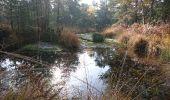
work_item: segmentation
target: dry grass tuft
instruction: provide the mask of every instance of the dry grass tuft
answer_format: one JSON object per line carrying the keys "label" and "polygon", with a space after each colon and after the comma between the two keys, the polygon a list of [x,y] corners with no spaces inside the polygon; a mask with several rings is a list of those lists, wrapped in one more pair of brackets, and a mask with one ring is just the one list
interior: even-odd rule
{"label": "dry grass tuft", "polygon": [[141,38],[140,40],[136,41],[135,45],[134,46],[134,50],[135,54],[137,54],[139,56],[146,56],[144,55],[148,54],[148,46],[149,44],[147,40]]}
{"label": "dry grass tuft", "polygon": [[129,41],[131,36],[133,35],[130,33],[124,33],[120,35],[119,35],[117,39],[119,43],[128,44]]}
{"label": "dry grass tuft", "polygon": [[6,91],[4,94],[1,94],[1,99],[6,100],[27,100],[29,98],[31,100],[37,100],[35,99],[42,100],[55,100],[59,98],[59,94],[61,90],[60,88],[59,91],[55,91],[53,88],[53,86],[48,87],[48,82],[44,78],[39,75],[35,76],[34,76],[30,78],[30,82],[21,86],[16,90],[11,89]]}
{"label": "dry grass tuft", "polygon": [[162,48],[163,44],[162,46],[162,41],[161,37],[155,34],[151,35],[150,35],[148,39],[149,45],[148,50],[149,48],[148,53],[149,51],[149,56],[159,56],[161,53],[161,49],[164,49]]}
{"label": "dry grass tuft", "polygon": [[168,47],[170,47],[170,34],[166,34],[162,36],[162,44]]}
{"label": "dry grass tuft", "polygon": [[77,36],[75,31],[74,30],[70,30],[67,28],[68,29],[64,29],[61,33],[60,39],[60,43],[69,48],[76,49],[78,49],[80,45],[80,42],[78,36]]}
{"label": "dry grass tuft", "polygon": [[158,28],[161,33],[166,34],[170,34],[170,25],[168,24],[161,24]]}

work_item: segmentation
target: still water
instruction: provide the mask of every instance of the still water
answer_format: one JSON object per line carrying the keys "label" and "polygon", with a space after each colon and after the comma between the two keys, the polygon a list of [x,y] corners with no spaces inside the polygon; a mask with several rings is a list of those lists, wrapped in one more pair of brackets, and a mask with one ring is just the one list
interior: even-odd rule
{"label": "still water", "polygon": [[[53,73],[52,82],[54,84],[60,81],[65,81],[66,83],[65,88],[65,92],[73,94],[75,94],[71,92],[76,92],[76,89],[78,89],[85,92],[86,91],[88,91],[88,89],[93,89],[97,92],[101,92],[103,91],[105,87],[104,82],[100,79],[100,75],[104,74],[109,68],[109,66],[105,64],[102,66],[97,65],[97,60],[99,59],[95,59],[98,57],[98,54],[95,52],[91,50],[86,50],[81,53],[79,53],[77,54],[78,58],[78,62],[75,66],[75,64],[69,67],[61,68],[55,67],[52,72]],[[101,57],[100,59],[102,59]]]}
{"label": "still water", "polygon": [[[5,89],[10,88],[15,88],[22,83],[28,79],[25,76],[24,72],[30,69],[38,74],[38,73],[42,73],[47,77],[49,78],[51,84],[53,85],[63,83],[60,87],[64,87],[62,91],[68,94],[66,95],[71,95],[75,93],[72,93],[77,91],[74,89],[78,89],[79,91],[86,92],[89,90],[87,89],[93,90],[97,93],[101,93],[104,91],[105,85],[103,81],[100,77],[103,74],[109,69],[109,65],[103,62],[104,58],[102,54],[103,50],[98,50],[98,51],[91,49],[87,49],[77,53],[64,52],[58,53],[41,53],[40,56],[36,55],[37,52],[21,52],[21,54],[29,56],[35,58],[39,57],[41,61],[45,62],[50,63],[51,66],[49,68],[33,64],[27,61],[22,60],[17,58],[2,55],[0,63],[1,68],[3,73],[2,72],[1,79],[1,84],[3,84],[3,88]],[[22,68],[22,66],[25,67],[25,65],[31,66],[29,67],[31,68]]]}
{"label": "still water", "polygon": [[20,54],[28,56],[36,59],[40,59],[40,62],[47,63],[51,66],[48,67],[33,63],[20,59],[14,57],[10,57],[5,55],[0,55],[0,73],[1,73],[0,77],[1,91],[11,88],[16,89],[25,82],[29,82],[29,78],[27,77],[27,73],[31,71],[31,74],[35,75],[40,73],[44,75],[49,81],[50,85],[57,85],[56,88],[61,87],[62,89],[61,96],[75,96],[80,93],[85,95],[89,93],[93,93],[97,95],[105,94],[105,91],[109,91],[118,90],[121,94],[131,96],[129,97],[134,98],[138,95],[137,100],[169,100],[167,99],[170,95],[170,89],[168,85],[167,86],[167,81],[166,77],[163,72],[159,68],[159,66],[149,65],[150,64],[141,63],[138,61],[127,56],[119,54],[115,49],[109,48],[92,48],[88,49],[85,49],[79,52],[74,53],[68,52],[58,52],[38,53],[34,51],[29,51],[19,52]]}

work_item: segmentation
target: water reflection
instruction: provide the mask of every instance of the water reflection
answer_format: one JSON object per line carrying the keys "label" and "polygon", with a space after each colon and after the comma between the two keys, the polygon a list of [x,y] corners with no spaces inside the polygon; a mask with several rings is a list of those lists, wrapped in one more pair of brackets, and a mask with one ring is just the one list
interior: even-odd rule
{"label": "water reflection", "polygon": [[[39,53],[38,57],[41,61],[45,62],[50,63],[51,66],[47,67],[48,66],[42,66],[38,64],[36,64],[16,58],[7,56],[4,56],[0,59],[1,63],[1,68],[4,68],[3,74],[1,78],[1,84],[8,84],[8,86],[3,85],[1,85],[6,87],[7,88],[12,88],[10,87],[16,88],[25,83],[31,81],[30,76],[35,76],[39,74],[43,74],[43,76],[48,77],[52,84],[58,84],[62,82],[63,82],[62,86],[65,87],[63,90],[68,92],[73,95],[74,89],[78,89],[85,92],[90,88],[93,89],[97,89],[94,91],[102,91],[104,87],[103,81],[99,79],[100,75],[108,70],[109,66],[103,63],[103,56],[102,52],[93,50],[92,49],[88,49],[78,53],[60,52],[62,53]],[[37,58],[37,52],[27,53],[29,52],[21,52],[21,54],[35,58]]]}
{"label": "water reflection", "polygon": [[[97,64],[95,60],[96,58],[96,56],[90,56],[90,54],[96,55],[96,52],[92,51],[84,51],[83,53],[79,53],[78,55],[79,59],[78,58],[79,64],[75,66],[77,69],[73,71],[72,70],[67,68],[68,69],[58,69],[58,68],[53,71],[54,72],[54,76],[52,80],[54,80],[51,82],[56,83],[58,80],[60,76],[61,78],[61,80],[67,80],[66,83],[65,91],[69,93],[70,94],[75,94],[72,92],[75,92],[74,89],[77,89],[81,91],[86,92],[89,90],[87,89],[97,89],[94,91],[102,91],[104,87],[103,81],[99,79],[99,76],[103,73],[107,71],[109,67],[107,65],[103,68],[100,68]],[[65,73],[62,73],[63,72]]]}
{"label": "water reflection", "polygon": [[165,77],[164,73],[162,73],[158,66],[154,66],[140,63],[132,60],[132,59],[128,57],[127,56],[125,61],[124,55],[120,56],[121,55],[117,55],[116,57],[109,62],[110,68],[105,74],[103,74],[102,78],[105,79],[106,83],[108,83],[108,90],[109,90],[120,93],[126,97],[129,98],[136,100],[165,100],[169,97],[168,93],[170,93],[170,91],[166,85],[165,87]]}
{"label": "water reflection", "polygon": [[[1,55],[0,62],[0,74],[1,72],[0,78],[1,80],[0,85],[4,88],[0,90],[2,91],[11,87],[16,88],[26,83],[26,82],[30,82],[34,80],[34,76],[41,74],[48,79],[49,84],[53,85],[57,85],[57,87],[64,87],[61,95],[73,96],[79,94],[81,91],[81,94],[85,95],[90,92],[91,93],[95,92],[100,94],[102,92],[106,89],[106,91],[119,91],[120,94],[128,96],[134,98],[138,96],[136,99],[145,99],[164,100],[168,97],[170,92],[168,87],[165,84],[165,78],[164,73],[162,73],[158,66],[154,66],[150,65],[142,64],[137,61],[132,60],[129,56],[124,59],[125,55],[121,55],[114,49],[107,48],[103,49],[95,48],[93,49],[86,49],[81,52],[77,53],[64,52],[56,53],[41,53],[37,54],[37,52],[20,52],[23,54],[35,58],[39,58],[40,61],[46,62],[51,66],[44,66],[19,59],[12,57]],[[99,79],[102,78],[103,80]]]}

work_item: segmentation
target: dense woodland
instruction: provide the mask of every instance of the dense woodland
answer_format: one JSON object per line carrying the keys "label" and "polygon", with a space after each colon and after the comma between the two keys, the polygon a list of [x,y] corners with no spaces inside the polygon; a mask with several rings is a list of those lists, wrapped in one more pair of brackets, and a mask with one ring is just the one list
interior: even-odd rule
{"label": "dense woodland", "polygon": [[146,24],[148,23],[153,25],[161,23],[168,23],[170,19],[170,1],[168,0],[100,0],[100,2],[93,2],[93,5],[89,5],[80,3],[81,0],[0,0],[0,16],[1,30],[6,30],[3,27],[14,32],[17,38],[21,38],[18,40],[22,40],[30,42],[34,42],[39,40],[52,41],[56,41],[56,38],[53,39],[54,35],[58,36],[65,27],[75,27],[83,32],[90,31],[100,31],[109,26],[116,23],[121,23],[131,25],[134,23],[141,23]]}
{"label": "dense woodland", "polygon": [[163,22],[167,23],[169,20],[169,1],[167,0],[101,0],[100,3],[95,3],[92,5],[82,4],[78,3],[82,0],[2,0],[0,1],[1,5],[1,22],[9,23],[7,24],[11,25],[11,27],[17,31],[22,31],[28,27],[40,27],[42,30],[43,28],[42,32],[47,31],[48,28],[53,26],[53,27],[58,25],[59,27],[59,24],[63,26],[70,26],[74,25],[75,26],[86,27],[90,27],[94,28],[96,26],[100,27],[104,27],[111,24],[119,22],[120,23],[132,24],[136,22],[141,23],[155,23],[163,21]]}

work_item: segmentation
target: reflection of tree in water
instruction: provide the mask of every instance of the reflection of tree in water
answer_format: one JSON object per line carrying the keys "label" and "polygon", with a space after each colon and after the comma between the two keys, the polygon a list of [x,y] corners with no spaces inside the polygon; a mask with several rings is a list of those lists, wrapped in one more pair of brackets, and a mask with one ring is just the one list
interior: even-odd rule
{"label": "reflection of tree in water", "polygon": [[165,81],[165,77],[158,67],[159,66],[154,66],[142,64],[140,64],[137,62],[132,61],[129,57],[127,57],[125,62],[123,66],[122,67],[123,61],[123,56],[118,55],[112,60],[110,60],[108,64],[111,66],[109,70],[103,75],[102,76],[103,80],[104,78],[108,84],[109,84],[108,89],[114,91],[118,91],[122,94],[128,97],[130,97],[129,96],[133,98],[137,96],[139,96],[135,99],[142,99],[151,100],[149,99],[164,100],[168,97],[167,93],[170,93],[165,85],[163,85]]}
{"label": "reflection of tree in water", "polygon": [[[34,76],[39,76],[50,79],[51,78],[53,73],[52,74],[52,69],[55,67],[59,67],[59,68],[64,71],[61,71],[66,74],[68,78],[71,71],[75,71],[77,69],[73,66],[78,65],[78,58],[76,54],[66,53],[40,53],[39,58],[40,56],[40,62],[46,62],[47,65],[50,65],[48,66],[43,66],[39,64],[32,63],[28,61],[14,57],[11,57],[3,55],[0,59],[1,64],[5,62],[6,62],[7,59],[9,59],[9,66],[2,72],[5,73],[0,79],[4,81],[0,83],[3,85],[0,86],[7,86],[5,85],[2,84],[8,84],[9,85],[12,81],[13,86],[12,87],[16,88],[29,82],[34,80]],[[29,53],[23,55],[29,56],[35,58],[38,56],[36,53]],[[8,88],[12,86],[10,86],[5,87]],[[2,68],[1,65],[0,67]]]}
{"label": "reflection of tree in water", "polygon": [[94,51],[93,55],[92,53],[91,56],[95,57],[95,60],[98,66],[101,67],[105,67],[108,63],[114,56],[115,53],[112,49],[108,48],[102,48],[104,49],[100,48],[95,48]]}

